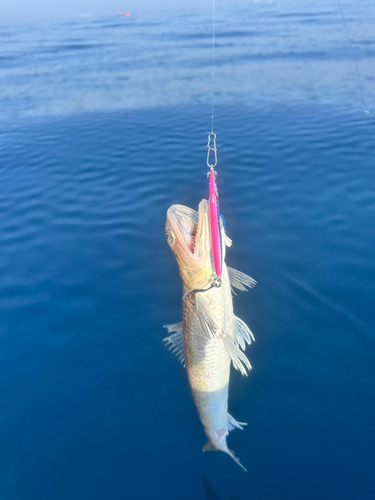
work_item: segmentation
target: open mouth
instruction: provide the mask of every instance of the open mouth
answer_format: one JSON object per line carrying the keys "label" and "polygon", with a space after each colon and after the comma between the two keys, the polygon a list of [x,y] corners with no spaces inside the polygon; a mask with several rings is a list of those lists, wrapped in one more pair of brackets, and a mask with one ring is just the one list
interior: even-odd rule
{"label": "open mouth", "polygon": [[180,230],[184,239],[186,245],[191,253],[194,253],[198,231],[199,223],[199,217],[198,212],[186,207],[179,206],[174,215],[178,224]]}
{"label": "open mouth", "polygon": [[180,243],[179,248],[185,252],[190,256],[194,256],[194,258],[199,258],[206,254],[209,248],[208,244],[207,235],[209,231],[209,222],[208,203],[206,200],[202,200],[199,205],[198,211],[182,205],[174,205],[169,208],[167,215],[167,225]]}

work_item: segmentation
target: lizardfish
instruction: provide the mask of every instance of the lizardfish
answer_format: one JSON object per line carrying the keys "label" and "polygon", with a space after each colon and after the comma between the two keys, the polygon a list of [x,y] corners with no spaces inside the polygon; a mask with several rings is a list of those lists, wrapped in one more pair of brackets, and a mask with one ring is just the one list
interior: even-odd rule
{"label": "lizardfish", "polygon": [[221,287],[210,287],[216,277],[211,244],[209,202],[203,199],[199,205],[198,212],[181,205],[173,205],[168,210],[165,232],[167,241],[176,258],[183,284],[183,322],[165,326],[169,333],[176,332],[165,339],[171,350],[175,351],[180,360],[186,367],[190,386],[198,413],[208,440],[202,451],[219,450],[226,452],[243,468],[233,451],[228,449],[226,439],[231,429],[240,428],[246,424],[236,421],[228,412],[228,390],[231,361],[235,368],[243,374],[252,367],[244,353],[245,343],[250,344],[254,337],[246,324],[233,314],[232,293],[234,287],[244,291],[254,286],[256,282],[245,274],[226,266],[225,261],[225,246],[230,247],[232,243],[225,233],[222,221],[220,227],[223,244]]}

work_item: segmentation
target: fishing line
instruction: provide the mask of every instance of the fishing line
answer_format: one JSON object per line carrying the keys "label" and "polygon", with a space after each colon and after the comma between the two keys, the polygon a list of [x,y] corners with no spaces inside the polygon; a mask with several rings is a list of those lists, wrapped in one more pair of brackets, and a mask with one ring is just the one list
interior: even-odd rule
{"label": "fishing line", "polygon": [[211,121],[212,125],[211,127],[211,131],[213,134],[214,126],[213,128],[214,120],[214,91],[215,69],[215,0],[213,0],[212,3],[212,75],[211,82],[212,104],[212,117]]}
{"label": "fishing line", "polygon": [[[216,135],[214,132],[214,105],[215,83],[215,0],[212,0],[212,38],[211,61],[211,132],[208,133],[207,154],[207,165],[210,171],[216,167],[217,163]],[[213,163],[211,161],[211,155],[214,154]],[[211,147],[211,140],[213,143],[213,147]],[[215,176],[217,176],[217,172],[215,172]]]}
{"label": "fishing line", "polygon": [[[209,169],[207,176],[209,180],[209,204],[210,226],[213,265],[215,270],[216,276],[211,284],[210,288],[199,291],[206,291],[213,287],[220,287],[222,283],[221,279],[223,259],[222,241],[219,206],[219,197],[216,182],[217,172],[214,170],[217,164],[217,158],[216,135],[214,132],[214,95],[215,73],[215,0],[212,0],[212,53],[211,76],[211,96],[212,100],[211,105],[211,132],[208,133],[207,152],[207,165]],[[210,156],[213,155],[213,163]]]}
{"label": "fishing line", "polygon": [[362,102],[362,105],[366,114],[370,114],[369,110],[366,109],[365,100],[364,98],[362,82],[359,69],[358,63],[355,54],[355,52],[352,41],[350,37],[345,18],[340,0],[337,0],[338,2],[339,7],[342,19],[345,29],[348,40],[351,48],[351,52],[353,59],[355,63],[358,79],[359,85],[360,94]]}

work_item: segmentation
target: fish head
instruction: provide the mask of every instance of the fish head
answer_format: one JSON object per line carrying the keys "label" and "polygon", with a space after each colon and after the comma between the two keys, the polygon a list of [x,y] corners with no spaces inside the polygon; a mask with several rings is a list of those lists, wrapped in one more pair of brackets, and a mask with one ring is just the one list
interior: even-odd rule
{"label": "fish head", "polygon": [[197,211],[182,205],[172,205],[167,212],[167,218],[165,230],[166,239],[174,254],[178,264],[181,277],[186,288],[190,289],[198,289],[205,288],[212,280],[214,273],[213,264],[212,260],[209,209],[209,202],[203,199],[200,203]]}

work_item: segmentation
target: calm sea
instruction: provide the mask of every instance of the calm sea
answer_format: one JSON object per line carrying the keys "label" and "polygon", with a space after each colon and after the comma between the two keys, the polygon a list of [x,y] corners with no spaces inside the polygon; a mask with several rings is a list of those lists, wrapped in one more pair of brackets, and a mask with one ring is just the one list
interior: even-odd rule
{"label": "calm sea", "polygon": [[317,500],[375,499],[375,330],[375,166],[375,69],[374,6],[368,1],[341,2],[354,51],[350,50],[337,2],[256,2],[240,7],[216,6],[215,130],[218,137],[218,184],[221,206],[233,244],[226,262],[258,280],[256,288],[235,298],[235,312],[251,327],[257,341],[246,350],[253,367],[248,379],[233,371],[230,388],[230,413],[249,427],[232,432],[227,441],[249,471],[246,475],[227,455],[200,452],[206,439],[191,398],[185,371],[163,345],[163,325],[181,320],[181,284],[175,260],[164,238],[165,211],[173,202],[195,207],[207,193],[205,146],[211,125],[211,10],[207,9],[148,13],[12,25],[0,26],[0,496],[1,500]]}

